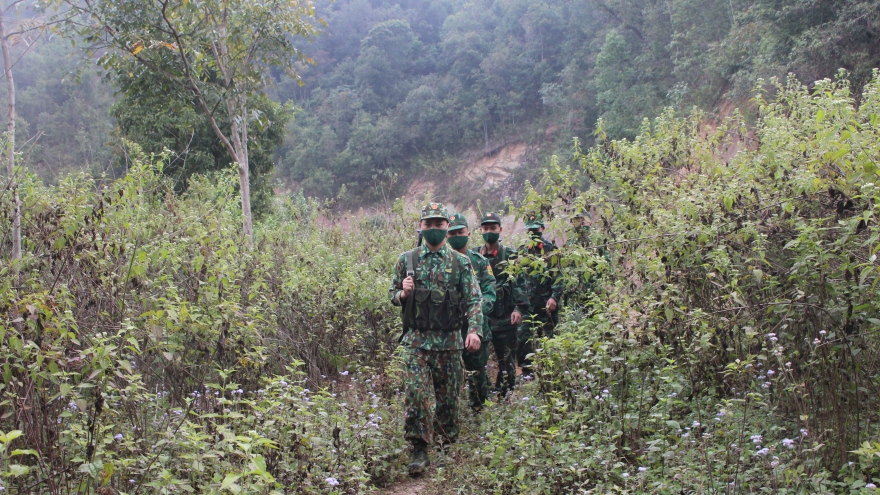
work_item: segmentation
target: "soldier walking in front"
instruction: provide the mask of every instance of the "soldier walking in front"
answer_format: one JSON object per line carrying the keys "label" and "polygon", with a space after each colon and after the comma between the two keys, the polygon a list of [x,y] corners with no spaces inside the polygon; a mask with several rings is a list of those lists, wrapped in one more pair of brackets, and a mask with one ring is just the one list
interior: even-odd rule
{"label": "soldier walking in front", "polygon": [[[435,441],[441,449],[456,441],[459,433],[458,418],[462,371],[462,349],[474,352],[480,350],[483,321],[481,296],[470,259],[446,246],[449,214],[442,204],[430,203],[421,210],[420,223],[425,245],[402,254],[395,265],[389,294],[393,305],[403,306],[403,377],[405,392],[405,437],[414,448],[409,470],[411,475],[421,474],[430,464],[427,450]],[[467,336],[463,338],[460,328],[463,318],[468,322]]]}
{"label": "soldier walking in front", "polygon": [[504,271],[511,259],[516,258],[516,249],[501,244],[500,237],[503,231],[500,216],[495,213],[487,213],[481,219],[481,232],[485,244],[474,250],[488,260],[495,277],[496,301],[491,311],[487,312],[492,342],[499,368],[494,388],[503,396],[514,387],[516,375],[517,328],[522,322],[522,315],[528,313],[529,302],[524,290],[521,279],[509,277]]}
{"label": "soldier walking in front", "polygon": [[[456,213],[450,216],[450,223],[447,242],[454,250],[469,257],[478,280],[482,296],[483,326],[483,332],[480,349],[475,352],[464,351],[463,358],[465,369],[468,373],[468,385],[469,407],[475,411],[480,411],[489,395],[490,382],[486,368],[489,356],[488,344],[491,338],[487,315],[492,311],[496,298],[495,279],[488,261],[478,253],[466,250],[470,232],[466,217],[460,213]],[[467,335],[468,327],[467,322],[463,322],[462,329],[463,336]]]}

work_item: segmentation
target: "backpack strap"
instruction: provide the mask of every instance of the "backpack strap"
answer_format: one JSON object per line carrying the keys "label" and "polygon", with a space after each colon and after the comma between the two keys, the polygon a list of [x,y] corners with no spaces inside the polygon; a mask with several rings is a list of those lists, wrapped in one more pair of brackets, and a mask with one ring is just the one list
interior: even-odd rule
{"label": "backpack strap", "polygon": [[455,275],[457,275],[457,280],[460,281],[461,279],[461,270],[460,266],[459,257],[455,254],[460,254],[451,249],[450,248],[450,252],[452,257],[452,272],[454,276],[449,277],[448,285],[448,289],[456,290],[455,283],[452,281],[456,279]]}
{"label": "backpack strap", "polygon": [[406,274],[408,277],[410,276],[415,278],[416,273],[415,270],[418,266],[418,254],[419,248],[416,248],[406,253]]}
{"label": "backpack strap", "polygon": [[[416,279],[416,270],[418,267],[418,256],[420,249],[419,247],[405,253],[406,271],[406,275],[413,278],[415,285]],[[408,297],[402,309],[403,315],[403,321],[406,322],[409,315],[411,317],[414,307],[414,294]],[[403,332],[398,339],[398,343],[401,343],[408,329],[404,326]]]}

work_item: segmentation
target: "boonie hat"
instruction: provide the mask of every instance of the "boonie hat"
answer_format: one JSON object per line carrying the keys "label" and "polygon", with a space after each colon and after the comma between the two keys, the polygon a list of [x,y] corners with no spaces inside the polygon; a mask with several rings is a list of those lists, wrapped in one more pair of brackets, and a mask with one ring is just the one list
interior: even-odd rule
{"label": "boonie hat", "polygon": [[539,215],[531,214],[526,217],[525,224],[525,229],[534,229],[544,227],[543,219]]}
{"label": "boonie hat", "polygon": [[498,213],[490,212],[483,215],[480,221],[480,225],[491,223],[496,223],[501,224],[501,219]]}
{"label": "boonie hat", "polygon": [[452,231],[458,230],[464,228],[469,228],[468,223],[466,218],[463,214],[459,213],[454,213],[449,217],[450,225],[447,230]]}
{"label": "boonie hat", "polygon": [[434,218],[440,218],[444,219],[449,220],[449,215],[447,210],[445,206],[441,203],[427,203],[423,208],[420,213],[420,220],[424,220]]}

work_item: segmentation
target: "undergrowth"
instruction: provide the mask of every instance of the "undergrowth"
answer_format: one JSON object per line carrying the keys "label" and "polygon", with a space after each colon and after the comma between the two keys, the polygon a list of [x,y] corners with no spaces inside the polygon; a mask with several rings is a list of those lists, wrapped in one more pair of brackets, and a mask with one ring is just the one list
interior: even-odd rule
{"label": "undergrowth", "polygon": [[[527,186],[518,215],[540,210],[554,232],[568,231],[570,218],[583,211],[591,212],[590,246],[570,242],[549,259],[525,257],[508,270],[543,270],[560,275],[571,293],[555,338],[541,343],[535,377],[478,417],[466,416],[465,436],[453,455],[459,462],[434,472],[430,490],[437,493],[871,493],[880,481],[880,359],[877,273],[880,139],[880,78],[856,99],[844,78],[817,82],[812,90],[791,79],[755,96],[761,119],[750,130],[738,116],[712,124],[698,111],[684,118],[668,113],[649,123],[634,141],[600,141],[569,165],[553,159],[539,184]],[[412,246],[415,217],[398,200],[386,214],[358,219],[345,231],[321,205],[298,196],[278,201],[272,214],[259,224],[252,248],[239,232],[240,216],[232,172],[194,178],[187,193],[178,197],[161,174],[163,159],[142,157],[126,177],[102,186],[84,177],[70,177],[54,188],[23,179],[25,259],[0,258],[0,362],[0,474],[5,491],[13,493],[368,493],[400,478],[408,455],[400,432],[403,415],[395,355],[400,315],[386,300],[391,267],[400,252]],[[9,229],[10,198],[2,195],[3,229]]]}

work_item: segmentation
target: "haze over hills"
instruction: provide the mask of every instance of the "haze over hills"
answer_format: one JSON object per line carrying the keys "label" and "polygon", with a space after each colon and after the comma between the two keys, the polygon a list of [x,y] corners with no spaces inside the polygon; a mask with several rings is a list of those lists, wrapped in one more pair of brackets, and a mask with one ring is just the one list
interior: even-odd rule
{"label": "haze over hills", "polygon": [[[427,178],[439,170],[460,182],[430,180],[435,195],[460,202],[477,197],[500,199],[515,191],[551,153],[568,153],[573,136],[589,143],[601,118],[604,132],[610,138],[634,137],[643,119],[655,116],[667,105],[683,111],[695,105],[712,111],[729,101],[745,106],[759,77],[783,77],[790,71],[807,81],[833,76],[841,66],[851,71],[854,83],[863,84],[880,62],[880,11],[872,1],[835,2],[703,0],[644,1],[628,0],[508,0],[486,1],[429,0],[341,0],[317,2],[317,14],[327,22],[321,35],[302,48],[316,63],[301,66],[302,86],[279,73],[258,111],[265,121],[254,136],[253,185],[256,209],[264,207],[275,177],[281,181],[280,190],[303,190],[306,195],[338,198],[349,205],[368,204],[391,196],[424,191]],[[187,99],[151,89],[148,81],[102,80],[89,64],[77,66],[66,40],[43,38],[26,51],[15,66],[20,90],[19,124],[34,144],[27,163],[46,180],[55,182],[63,171],[80,169],[116,175],[125,171],[127,147],[119,145],[121,136],[150,152],[173,151],[169,170],[184,188],[191,173],[228,166],[232,160],[211,134],[203,117],[189,109]],[[120,84],[140,86],[141,90],[112,96]],[[292,101],[298,109],[293,116],[278,104]],[[484,169],[488,183],[473,185],[482,178]],[[82,78],[73,79],[78,66]]]}

